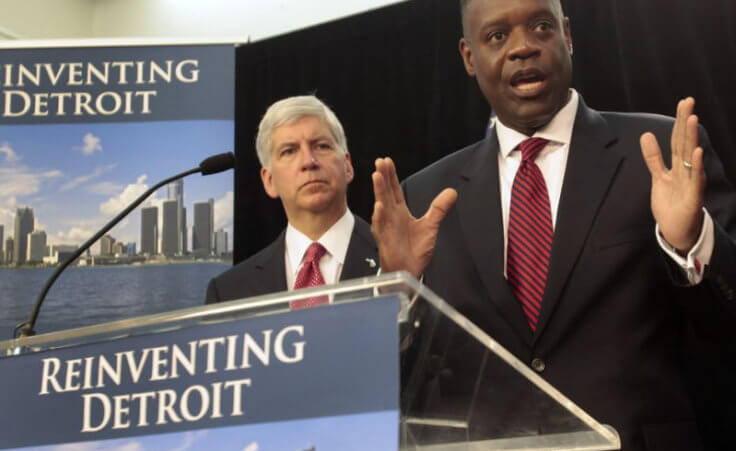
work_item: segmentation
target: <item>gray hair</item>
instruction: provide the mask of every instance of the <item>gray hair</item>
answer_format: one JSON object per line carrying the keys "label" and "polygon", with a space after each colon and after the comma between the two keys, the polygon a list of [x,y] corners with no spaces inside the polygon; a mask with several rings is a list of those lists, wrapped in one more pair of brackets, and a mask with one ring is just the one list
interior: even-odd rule
{"label": "gray hair", "polygon": [[329,128],[339,150],[344,154],[348,152],[347,143],[343,127],[333,111],[315,96],[307,95],[286,98],[276,102],[270,106],[260,122],[255,142],[257,154],[262,167],[270,168],[272,145],[272,135],[275,129],[283,125],[293,124],[304,117],[311,116],[317,117],[323,120]]}

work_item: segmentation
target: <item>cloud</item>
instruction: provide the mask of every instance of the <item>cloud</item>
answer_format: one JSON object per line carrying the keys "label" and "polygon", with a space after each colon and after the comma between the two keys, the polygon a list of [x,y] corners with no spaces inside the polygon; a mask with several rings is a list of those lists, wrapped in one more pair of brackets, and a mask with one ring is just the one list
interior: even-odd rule
{"label": "cloud", "polygon": [[127,185],[119,195],[112,197],[101,204],[99,208],[101,212],[107,215],[114,215],[120,212],[134,200],[142,194],[148,189],[148,185],[145,182],[147,178],[146,173],[137,178],[135,183]]}
{"label": "cloud", "polygon": [[142,451],[146,448],[139,442],[134,440],[132,441],[122,442],[125,440],[123,439],[113,441],[112,446],[104,441],[90,442],[83,442],[58,445],[51,448],[54,451],[99,451],[103,450],[108,451]]}
{"label": "cloud", "polygon": [[233,211],[234,197],[232,191],[228,191],[222,198],[216,200],[214,209],[215,223],[215,230],[222,228],[229,228],[233,222]]}
{"label": "cloud", "polygon": [[[33,204],[28,201],[28,196],[32,196],[40,191],[42,185],[46,180],[58,177],[62,174],[60,171],[53,170],[35,173],[23,167],[16,167],[14,168],[0,168],[0,215],[0,224],[5,225],[5,235],[8,236],[13,226],[17,207],[22,205]],[[17,198],[23,198],[22,204]]]}
{"label": "cloud", "polygon": [[143,445],[139,442],[135,441],[133,441],[114,447],[115,448],[110,448],[110,451],[142,451],[145,449]]}
{"label": "cloud", "polygon": [[81,244],[91,237],[98,229],[91,228],[77,227],[76,226],[66,231],[57,231],[52,237],[51,241],[56,244]]}
{"label": "cloud", "polygon": [[89,451],[94,450],[98,448],[97,443],[93,442],[80,442],[78,443],[71,443],[59,445],[55,446],[50,449],[53,451]]}
{"label": "cloud", "polygon": [[5,232],[4,234],[7,238],[11,233],[10,229],[14,226],[15,211],[13,207],[7,208],[0,206],[0,225],[4,225]]}
{"label": "cloud", "polygon": [[120,192],[124,188],[123,185],[118,184],[111,182],[101,182],[96,184],[88,186],[85,190],[89,193],[93,194],[104,195],[111,195]]}
{"label": "cloud", "polygon": [[45,180],[60,177],[63,173],[57,170],[51,170],[35,173],[23,167],[15,168],[0,168],[0,180],[3,180],[0,184],[0,199],[29,195],[39,192],[41,185]]}
{"label": "cloud", "polygon": [[48,227],[45,222],[41,222],[38,217],[34,217],[34,230],[44,231],[48,231]]}
{"label": "cloud", "polygon": [[67,191],[96,178],[97,178],[106,173],[111,171],[116,165],[114,164],[98,167],[92,172],[92,173],[76,177],[62,186],[60,189],[62,191]]}
{"label": "cloud", "polygon": [[198,431],[189,431],[185,434],[183,438],[183,442],[175,447],[169,449],[169,451],[185,451],[191,449],[197,442],[202,440],[206,438],[208,434],[208,430],[200,430]]}
{"label": "cloud", "polygon": [[257,442],[252,442],[244,447],[243,451],[257,451],[259,450],[259,446]]}
{"label": "cloud", "polygon": [[3,142],[0,146],[0,153],[5,154],[5,158],[6,162],[12,163],[16,162],[20,159],[18,156],[10,146],[8,142]]}
{"label": "cloud", "polygon": [[91,133],[87,133],[82,137],[83,146],[74,146],[74,150],[80,151],[83,154],[88,156],[103,150],[101,143],[101,138],[97,137]]}

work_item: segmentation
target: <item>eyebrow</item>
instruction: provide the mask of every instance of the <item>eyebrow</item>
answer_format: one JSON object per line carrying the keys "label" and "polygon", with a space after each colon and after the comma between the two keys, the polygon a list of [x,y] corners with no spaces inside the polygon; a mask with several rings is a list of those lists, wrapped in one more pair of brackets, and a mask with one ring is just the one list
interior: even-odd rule
{"label": "eyebrow", "polygon": [[[540,18],[548,18],[552,19],[557,23],[559,19],[553,10],[549,8],[542,8],[530,14],[526,19],[527,22],[531,22]],[[506,27],[510,26],[509,18],[498,18],[500,19],[488,21],[482,24],[479,29],[482,32],[484,32],[491,28],[502,27]]]}
{"label": "eyebrow", "polygon": [[[330,142],[331,144],[335,144],[336,140],[328,135],[320,135],[307,141],[311,144],[321,141],[325,140]],[[298,145],[298,141],[285,141],[274,148],[274,150],[279,150],[291,146]]]}

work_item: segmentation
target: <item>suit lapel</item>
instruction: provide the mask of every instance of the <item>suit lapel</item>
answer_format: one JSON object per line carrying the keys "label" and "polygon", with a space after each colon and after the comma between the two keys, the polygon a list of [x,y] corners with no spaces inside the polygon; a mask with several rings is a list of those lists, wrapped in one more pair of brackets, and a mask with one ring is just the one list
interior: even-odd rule
{"label": "suit lapel", "polygon": [[375,275],[378,269],[378,254],[376,245],[368,224],[362,219],[355,215],[355,223],[348,247],[342,271],[340,276],[340,280],[346,280],[373,275]]}
{"label": "suit lapel", "polygon": [[[476,147],[461,174],[461,180],[457,187],[458,192],[457,209],[465,241],[465,245],[472,257],[476,268],[489,294],[491,300],[524,341],[530,345],[532,341],[532,335],[518,301],[513,295],[503,274],[504,262],[504,235],[499,184],[498,154],[499,150],[498,141],[495,131]],[[484,298],[477,302],[486,302]]]}
{"label": "suit lapel", "polygon": [[601,115],[585,106],[581,98],[575,122],[558,210],[547,282],[542,304],[542,310],[534,337],[535,341],[539,338],[555,310],[562,292],[581,253],[597,213],[623,157],[608,147],[617,140]]}
{"label": "suit lapel", "polygon": [[269,247],[269,252],[263,253],[263,258],[258,261],[254,262],[255,269],[260,276],[255,278],[254,282],[258,287],[258,292],[267,293],[279,292],[287,290],[285,269],[285,230],[278,237]]}

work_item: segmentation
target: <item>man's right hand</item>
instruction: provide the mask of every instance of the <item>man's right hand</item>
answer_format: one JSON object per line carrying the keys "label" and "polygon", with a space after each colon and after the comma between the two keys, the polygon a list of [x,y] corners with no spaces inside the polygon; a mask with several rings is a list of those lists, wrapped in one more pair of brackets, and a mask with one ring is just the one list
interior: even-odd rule
{"label": "man's right hand", "polygon": [[429,263],[434,251],[440,224],[457,199],[457,192],[449,187],[436,196],[426,213],[420,218],[414,218],[409,211],[398,179],[393,161],[389,158],[378,158],[375,163],[376,169],[372,176],[375,199],[372,221],[372,231],[378,246],[382,272],[405,270],[418,278]]}

